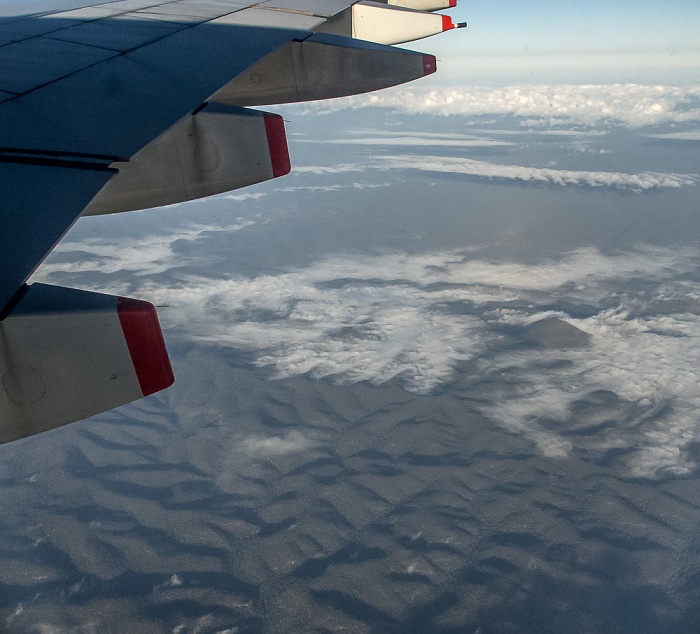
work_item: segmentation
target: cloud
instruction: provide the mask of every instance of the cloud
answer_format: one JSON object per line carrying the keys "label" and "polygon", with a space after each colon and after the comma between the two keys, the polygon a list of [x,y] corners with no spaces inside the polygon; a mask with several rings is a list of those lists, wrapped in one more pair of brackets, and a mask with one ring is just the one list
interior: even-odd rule
{"label": "cloud", "polygon": [[337,191],[345,189],[353,189],[357,190],[372,189],[377,189],[391,186],[391,184],[386,182],[382,183],[374,183],[354,182],[347,185],[336,184],[330,185],[315,185],[291,186],[276,188],[275,191],[288,193],[298,191],[307,191],[314,192],[319,191],[326,192]]}
{"label": "cloud", "polygon": [[[443,140],[450,141],[471,141],[488,140],[479,130],[479,135],[459,133],[430,132],[416,131],[412,130],[410,134],[400,131],[394,131],[383,128],[364,128],[349,132],[358,137],[377,139],[378,138],[394,138],[398,137],[402,139],[431,140],[439,141]],[[499,133],[508,133],[511,131],[487,130],[486,134]],[[526,133],[523,131],[514,131],[515,134]]]}
{"label": "cloud", "polygon": [[521,129],[517,130],[497,129],[488,128],[482,131],[501,136],[522,136],[526,135],[530,136],[534,134],[547,136],[562,137],[579,137],[583,138],[598,137],[603,137],[609,134],[608,131],[600,130],[557,129],[541,129],[533,130]]}
{"label": "cloud", "polygon": [[267,194],[263,192],[254,192],[252,193],[246,192],[239,194],[228,194],[220,196],[222,198],[227,200],[242,201],[251,199],[256,200],[263,197]]}
{"label": "cloud", "polygon": [[[174,251],[164,239],[159,257],[141,261],[142,283],[133,293],[168,307],[159,311],[168,339],[185,338],[248,352],[257,366],[268,369],[271,379],[304,375],[343,384],[365,381],[377,385],[393,380],[414,393],[429,394],[452,384],[494,422],[530,439],[543,455],[560,460],[573,452],[595,458],[619,451],[614,461],[629,476],[645,478],[688,474],[697,467],[689,447],[700,438],[700,380],[700,283],[697,279],[700,255],[696,249],[644,247],[610,256],[591,248],[576,250],[559,259],[535,264],[484,260],[477,251],[438,251],[419,254],[349,255],[326,258],[307,267],[282,273],[222,279],[200,276],[181,277],[174,285],[165,286],[156,274],[178,263]],[[319,445],[314,439],[293,432],[269,437],[251,436],[236,438],[223,464],[238,464],[243,456],[254,472],[260,462]],[[529,327],[553,316],[588,335],[584,347],[542,345],[542,330],[535,340],[524,337]],[[134,266],[132,251],[100,242],[100,253],[108,253],[111,268]],[[550,309],[553,304],[583,306],[584,317]],[[609,393],[612,404],[599,403]]]}
{"label": "cloud", "polygon": [[250,483],[263,477],[265,470],[279,468],[281,458],[288,464],[294,461],[295,455],[303,455],[305,461],[314,451],[324,456],[327,443],[322,437],[292,429],[285,433],[271,436],[251,435],[246,436],[236,435],[225,439],[223,443],[213,448],[208,460],[209,467],[214,472],[217,485],[221,490],[238,494],[242,491],[250,490]]}
{"label": "cloud", "polygon": [[71,262],[57,261],[44,262],[32,280],[50,282],[53,273],[62,273],[98,272],[110,274],[122,271],[129,271],[138,275],[143,274],[153,275],[167,271],[178,265],[178,258],[174,250],[174,244],[179,241],[192,241],[200,239],[209,233],[216,232],[227,233],[241,230],[258,223],[254,220],[239,218],[236,222],[223,225],[190,224],[182,227],[173,228],[154,235],[143,235],[137,240],[116,242],[108,237],[84,239],[77,242],[68,238],[60,242],[54,250],[54,254],[78,253],[81,257],[79,261]]}
{"label": "cloud", "polygon": [[487,147],[510,146],[515,144],[508,142],[485,138],[453,138],[425,137],[417,135],[407,135],[398,137],[356,137],[339,139],[323,140],[318,139],[303,141],[308,143],[341,145],[346,144],[369,146],[400,146],[423,147]]}
{"label": "cloud", "polygon": [[646,137],[651,138],[667,140],[694,141],[700,141],[700,131],[689,131],[687,132],[679,132],[660,134],[653,134],[645,135]]}
{"label": "cloud", "polygon": [[[418,170],[427,172],[461,174],[465,176],[562,186],[573,185],[595,187],[611,187],[639,192],[657,189],[694,187],[700,179],[700,175],[694,174],[652,172],[630,173],[610,171],[570,170],[543,167],[498,163],[462,157],[414,154],[378,155],[370,157],[364,165],[349,164],[338,166],[295,166],[294,171],[299,174],[309,173],[321,176],[341,173],[380,170]],[[589,147],[578,142],[572,145],[570,151],[578,153],[608,154],[609,150]],[[382,138],[368,145],[411,145],[400,136],[398,139]],[[315,187],[326,192],[349,186],[334,184],[322,186],[303,186],[307,188]],[[364,144],[368,139],[363,137],[346,142]],[[278,191],[294,191],[293,186],[278,189]],[[486,142],[478,141],[479,147],[489,147]],[[441,145],[428,142],[423,145]],[[571,131],[565,131],[570,137]]]}
{"label": "cloud", "polygon": [[244,439],[240,442],[241,450],[251,457],[256,458],[283,455],[291,453],[303,452],[315,445],[310,438],[298,431],[293,430],[282,436],[263,437],[257,436],[251,436]]}
{"label": "cloud", "polygon": [[[665,474],[686,475],[698,466],[684,455],[684,447],[697,439],[700,429],[696,413],[700,403],[700,386],[695,369],[700,361],[700,317],[689,312],[634,318],[629,306],[623,303],[613,309],[602,311],[587,319],[576,319],[564,314],[567,321],[590,335],[591,348],[563,353],[537,350],[503,353],[483,364],[483,369],[493,374],[506,371],[522,378],[523,386],[514,394],[504,393],[484,411],[515,431],[533,431],[532,439],[540,444],[541,420],[556,420],[561,430],[572,424],[580,434],[555,446],[555,452],[573,444],[594,454],[623,449],[632,452],[626,460],[627,474],[637,477],[654,477]],[[577,404],[588,402],[597,391],[614,393],[623,403],[610,415],[608,429],[587,435],[584,422],[574,418]],[[552,454],[550,433],[542,452]],[[559,359],[566,359],[571,365],[555,364]],[[521,323],[533,315],[521,315]],[[510,318],[510,325],[518,322]]]}
{"label": "cloud", "polygon": [[339,165],[327,166],[320,166],[306,165],[294,166],[293,171],[298,174],[309,173],[319,175],[335,174],[351,172],[362,172],[366,170],[366,166],[354,164],[337,164]]}
{"label": "cloud", "polygon": [[[434,312],[426,302],[425,291],[401,282],[390,282],[385,285],[357,281],[335,288],[323,288],[336,278],[314,269],[277,276],[266,276],[250,279],[214,280],[188,279],[181,289],[170,289],[169,301],[175,320],[192,320],[194,334],[198,339],[256,351],[256,365],[272,368],[274,377],[283,378],[307,373],[316,378],[329,377],[341,384],[366,380],[376,384],[398,377],[410,390],[426,393],[452,377],[454,364],[459,360],[471,358],[480,347],[481,335],[477,340],[468,336],[469,328],[483,330],[480,320],[463,316],[450,316]],[[342,273],[333,267],[336,276]],[[335,262],[341,268],[344,262]]]}
{"label": "cloud", "polygon": [[599,171],[569,170],[500,164],[465,158],[430,156],[395,155],[397,156],[377,156],[373,158],[385,169],[414,169],[431,172],[463,174],[469,176],[560,185],[585,185],[595,187],[614,187],[636,191],[641,191],[659,188],[679,188],[685,186],[694,186],[700,177],[694,174],[681,174],[646,172],[635,174]]}
{"label": "cloud", "polygon": [[588,85],[524,85],[501,88],[477,87],[424,90],[391,90],[376,94],[348,97],[305,107],[307,112],[316,114],[350,108],[382,107],[413,114],[454,115],[468,116],[509,115],[524,118],[526,125],[536,126],[567,125],[576,124],[595,126],[605,123],[616,123],[635,128],[673,122],[678,123],[700,121],[700,85],[678,86],[628,84]]}
{"label": "cloud", "polygon": [[[699,254],[691,249],[640,248],[632,252],[609,257],[593,249],[577,250],[561,260],[534,265],[473,259],[460,252],[330,258],[306,268],[281,274],[223,280],[188,277],[180,287],[143,289],[145,294],[172,307],[162,315],[165,324],[181,324],[184,336],[252,352],[258,366],[271,369],[273,379],[304,375],[338,383],[399,381],[407,390],[427,394],[458,379],[481,404],[482,411],[501,425],[530,439],[546,457],[563,458],[575,447],[592,455],[622,448],[630,453],[624,462],[627,476],[644,477],[687,473],[695,467],[683,449],[700,434],[695,412],[700,408],[700,385],[695,372],[700,363],[700,317],[700,284],[676,279],[697,270]],[[501,326],[525,327],[553,315],[589,335],[591,344],[581,349],[505,346]],[[616,394],[622,419],[602,433],[589,436],[574,431],[576,406],[601,390]],[[264,456],[291,450],[304,440],[288,437],[261,439],[254,437],[241,444],[244,450]],[[566,303],[584,303],[594,315],[583,319],[540,308],[554,297]],[[466,361],[477,366],[474,374],[464,377],[460,369]],[[487,392],[482,392],[484,378],[494,377]],[[649,304],[654,307],[649,316],[642,313]],[[612,295],[619,303],[609,308]]]}

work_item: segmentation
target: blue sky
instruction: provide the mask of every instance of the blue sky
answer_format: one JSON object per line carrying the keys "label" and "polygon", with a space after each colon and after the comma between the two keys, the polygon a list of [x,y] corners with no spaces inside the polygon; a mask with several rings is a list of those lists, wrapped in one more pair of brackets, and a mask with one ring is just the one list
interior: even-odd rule
{"label": "blue sky", "polygon": [[700,4],[692,0],[597,2],[545,1],[530,3],[507,0],[479,3],[462,0],[451,12],[454,20],[469,22],[468,30],[449,33],[425,42],[423,49],[437,54],[443,61],[441,83],[480,79],[493,83],[513,81],[533,81],[637,82],[688,83],[700,80]]}

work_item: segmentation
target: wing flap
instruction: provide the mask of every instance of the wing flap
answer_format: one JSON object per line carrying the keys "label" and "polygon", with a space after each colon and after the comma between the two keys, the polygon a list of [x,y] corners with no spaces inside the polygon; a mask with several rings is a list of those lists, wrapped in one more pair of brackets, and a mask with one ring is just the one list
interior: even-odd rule
{"label": "wing flap", "polygon": [[186,116],[127,161],[113,163],[111,167],[119,170],[84,210],[84,215],[99,215],[154,207],[196,199],[228,191],[281,176],[291,171],[283,119],[278,115],[222,104],[209,104],[196,113]]}
{"label": "wing flap", "polygon": [[432,73],[436,70],[435,57],[424,54],[322,33],[316,33],[302,41],[293,41],[268,56],[253,66],[212,96],[213,101],[248,106],[287,103],[333,98],[372,91],[407,82]]}
{"label": "wing flap", "polygon": [[345,9],[352,3],[345,0],[268,0],[259,5],[267,8],[284,11],[303,13],[319,16],[326,18],[331,16]]}
{"label": "wing flap", "polygon": [[66,424],[124,404],[168,387],[174,380],[154,306],[146,302],[42,284],[30,286],[9,316],[0,322],[0,443],[7,442]]}
{"label": "wing flap", "polygon": [[309,30],[323,23],[325,18],[317,16],[300,13],[289,13],[268,9],[264,9],[265,5],[255,6],[238,12],[221,17],[214,21],[217,24],[223,24],[272,28],[293,29],[298,29]]}
{"label": "wing flap", "polygon": [[387,45],[399,44],[424,38],[456,28],[466,27],[465,23],[454,24],[449,16],[394,5],[362,0],[317,27],[316,31],[329,33]]}

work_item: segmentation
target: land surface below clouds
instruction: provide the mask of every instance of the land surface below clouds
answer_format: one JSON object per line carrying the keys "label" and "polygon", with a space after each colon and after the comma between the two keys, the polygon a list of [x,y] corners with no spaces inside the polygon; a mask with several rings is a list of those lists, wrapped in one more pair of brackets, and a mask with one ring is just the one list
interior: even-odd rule
{"label": "land surface below clouds", "polygon": [[[696,89],[630,89],[638,108],[617,87],[567,87],[474,92],[467,110],[442,112],[456,95],[403,96],[400,104],[357,101],[290,108],[286,115],[295,172],[287,178],[198,203],[79,222],[37,274],[41,281],[132,295],[157,303],[176,372],[177,384],[160,395],[71,426],[0,448],[0,610],[8,632],[454,632],[565,631],[626,632],[695,631],[700,600],[697,537],[700,278]],[[608,116],[596,118],[596,98],[613,100]],[[579,107],[552,114],[557,94]]]}

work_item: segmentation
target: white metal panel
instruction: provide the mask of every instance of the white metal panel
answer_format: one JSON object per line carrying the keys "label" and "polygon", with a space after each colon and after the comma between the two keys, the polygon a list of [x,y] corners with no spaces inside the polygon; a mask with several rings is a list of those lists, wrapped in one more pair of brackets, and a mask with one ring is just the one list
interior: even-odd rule
{"label": "white metal panel", "polygon": [[176,18],[180,16],[189,17],[196,17],[210,19],[238,10],[237,6],[222,4],[199,2],[193,2],[189,0],[182,0],[144,9],[138,12],[151,14],[169,16],[172,18]]}
{"label": "white metal panel", "polygon": [[0,47],[0,90],[20,94],[85,68],[115,55],[115,53],[108,50],[45,38],[37,37]]}
{"label": "white metal panel", "polygon": [[243,73],[213,96],[212,101],[248,106],[332,98],[376,90],[417,79],[435,71],[434,57],[387,46],[371,45],[348,38],[343,38],[316,33],[302,41],[293,41],[271,54]]}
{"label": "white metal panel", "polygon": [[[154,0],[119,0],[115,2],[110,2],[100,6],[106,8],[119,11],[135,11],[137,10],[155,6],[166,3],[164,1]],[[164,0],[169,1],[171,0]]]}
{"label": "white metal panel", "polygon": [[153,305],[100,294],[39,284],[31,285],[11,315],[0,322],[0,443],[48,430],[134,400],[172,384],[172,374]]}
{"label": "white metal panel", "polygon": [[19,2],[16,0],[0,0],[0,18],[5,17],[28,16],[37,16],[62,11],[66,11],[84,7],[95,6],[102,4],[104,0],[23,0]]}
{"label": "white metal panel", "polygon": [[[95,400],[97,395],[109,406],[128,402],[140,397],[141,393],[117,314],[116,297],[111,312],[83,317],[77,311],[55,314],[9,317],[0,323],[2,342],[0,350],[0,371],[2,388],[0,392],[0,441],[14,440],[104,410]],[[107,395],[93,388],[98,381],[108,389]],[[94,353],[97,345],[106,353],[97,357]],[[57,423],[49,426],[49,421]]]}
{"label": "white metal panel", "polygon": [[92,6],[63,12],[53,13],[44,16],[45,18],[60,19],[69,19],[83,21],[94,20],[111,16],[120,12],[118,10]]}
{"label": "white metal panel", "polygon": [[206,22],[210,19],[202,16],[188,16],[181,14],[178,15],[165,13],[150,13],[148,8],[144,10],[122,15],[121,17],[136,17],[140,16],[144,19],[157,21],[170,22],[192,25],[195,25]]}
{"label": "white metal panel", "polygon": [[328,17],[336,14],[342,11],[352,4],[352,1],[344,0],[269,0],[257,6],[263,7],[279,9],[286,11],[304,13],[317,16]]}
{"label": "white metal panel", "polygon": [[[147,13],[148,9],[144,11],[131,11],[120,14],[105,20],[94,22],[94,24],[103,23],[132,23],[141,21],[147,24],[166,26],[168,22],[173,24],[177,23],[172,16],[157,14]],[[192,18],[194,22],[206,21],[202,18]],[[178,19],[177,22],[190,21],[188,20],[182,20]]]}
{"label": "white metal panel", "polygon": [[149,144],[127,162],[111,164],[119,170],[84,210],[84,215],[94,215],[136,210],[187,201],[236,189],[286,174],[289,170],[289,160],[282,118],[278,116],[238,107],[212,104],[194,115],[188,115]]}
{"label": "white metal panel", "polygon": [[456,6],[456,0],[387,0],[387,4],[400,7],[424,11],[436,11],[451,8]]}
{"label": "white metal panel", "polygon": [[310,30],[324,22],[323,18],[299,14],[288,13],[276,10],[253,8],[248,8],[241,11],[213,20],[211,24],[251,26],[286,29]]}
{"label": "white metal panel", "polygon": [[359,3],[352,6],[352,37],[373,42],[390,45],[413,41],[443,32],[449,28],[453,28],[452,23],[448,16],[428,13],[373,3]]}
{"label": "white metal panel", "polygon": [[197,6],[201,6],[210,11],[218,11],[223,14],[249,7],[255,3],[249,2],[245,0],[184,0],[180,0],[181,3],[186,4],[193,4]]}

